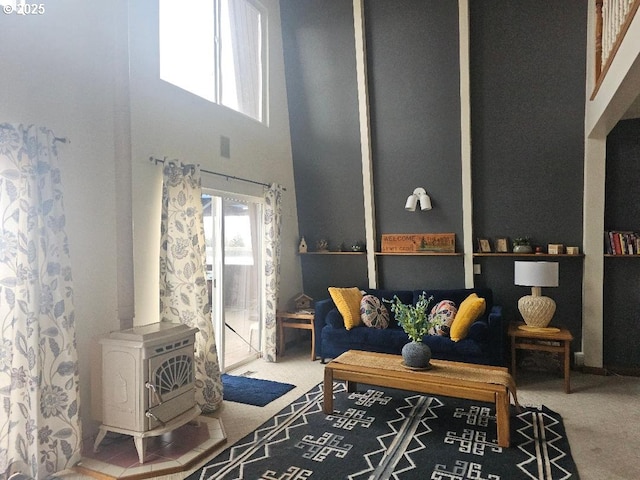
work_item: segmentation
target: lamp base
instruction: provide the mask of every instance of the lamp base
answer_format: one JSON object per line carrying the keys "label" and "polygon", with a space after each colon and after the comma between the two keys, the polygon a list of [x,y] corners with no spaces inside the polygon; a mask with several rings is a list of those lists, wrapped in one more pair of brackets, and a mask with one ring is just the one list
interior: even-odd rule
{"label": "lamp base", "polygon": [[549,297],[533,295],[528,295],[519,299],[518,304],[518,308],[526,324],[531,327],[545,328],[550,322],[556,310],[556,302]]}
{"label": "lamp base", "polygon": [[518,329],[526,332],[535,333],[557,333],[561,331],[560,328],[554,327],[535,327],[527,325],[520,325],[519,324]]}

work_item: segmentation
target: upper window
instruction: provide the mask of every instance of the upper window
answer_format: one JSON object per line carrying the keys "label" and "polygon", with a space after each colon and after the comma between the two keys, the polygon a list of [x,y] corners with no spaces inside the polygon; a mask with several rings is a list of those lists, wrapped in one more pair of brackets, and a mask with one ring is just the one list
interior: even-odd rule
{"label": "upper window", "polygon": [[253,0],[192,0],[188,2],[181,0],[159,0],[159,24],[160,78],[210,101],[220,104],[260,121],[265,119],[265,45],[266,17],[265,10]]}

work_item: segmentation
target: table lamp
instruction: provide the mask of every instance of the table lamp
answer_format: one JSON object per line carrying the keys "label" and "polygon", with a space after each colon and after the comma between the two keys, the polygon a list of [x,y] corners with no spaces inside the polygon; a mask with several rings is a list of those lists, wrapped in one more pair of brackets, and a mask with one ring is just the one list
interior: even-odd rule
{"label": "table lamp", "polygon": [[518,308],[527,326],[535,328],[546,328],[552,319],[556,309],[556,302],[550,298],[541,295],[541,287],[557,287],[559,276],[559,264],[556,262],[542,262],[516,261],[514,271],[514,285],[531,286],[531,295],[526,295],[519,299],[518,304]]}

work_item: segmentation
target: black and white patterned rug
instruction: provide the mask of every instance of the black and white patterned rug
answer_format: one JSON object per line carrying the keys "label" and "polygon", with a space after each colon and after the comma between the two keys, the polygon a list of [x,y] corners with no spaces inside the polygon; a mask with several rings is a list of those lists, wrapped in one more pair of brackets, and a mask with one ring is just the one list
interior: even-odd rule
{"label": "black and white patterned rug", "polygon": [[336,382],[334,389],[334,413],[326,416],[322,411],[322,384],[317,386],[276,415],[251,434],[230,447],[188,478],[192,480],[227,479],[293,480],[376,479],[488,480],[543,479],[579,479],[566,436],[561,417],[547,408],[524,408],[518,413],[512,405],[511,424],[511,448],[498,447],[496,439],[495,408],[490,404],[443,397],[436,397],[381,387],[359,386],[359,392],[347,393],[343,382]]}

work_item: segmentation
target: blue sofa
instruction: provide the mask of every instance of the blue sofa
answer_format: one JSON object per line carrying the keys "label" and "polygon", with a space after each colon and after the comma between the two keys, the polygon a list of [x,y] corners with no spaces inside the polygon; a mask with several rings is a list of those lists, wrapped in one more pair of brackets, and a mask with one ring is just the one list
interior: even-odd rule
{"label": "blue sofa", "polygon": [[[434,335],[426,335],[422,340],[431,348],[432,358],[437,359],[489,365],[506,366],[506,351],[507,325],[502,314],[502,307],[493,304],[493,295],[490,289],[474,288],[470,289],[436,290],[396,290],[362,289],[367,294],[374,295],[380,299],[392,300],[395,294],[404,303],[415,303],[419,295],[424,291],[427,298],[433,296],[432,306],[443,300],[451,300],[458,306],[469,295],[474,292],[486,301],[486,312],[473,323],[467,337],[457,342],[452,341],[449,337]],[[362,325],[346,330],[342,316],[332,299],[328,298],[315,303],[314,331],[316,340],[315,353],[323,363],[328,359],[334,358],[351,349],[385,353],[400,354],[402,348],[410,339],[393,318],[393,312],[387,329],[376,329]]]}

